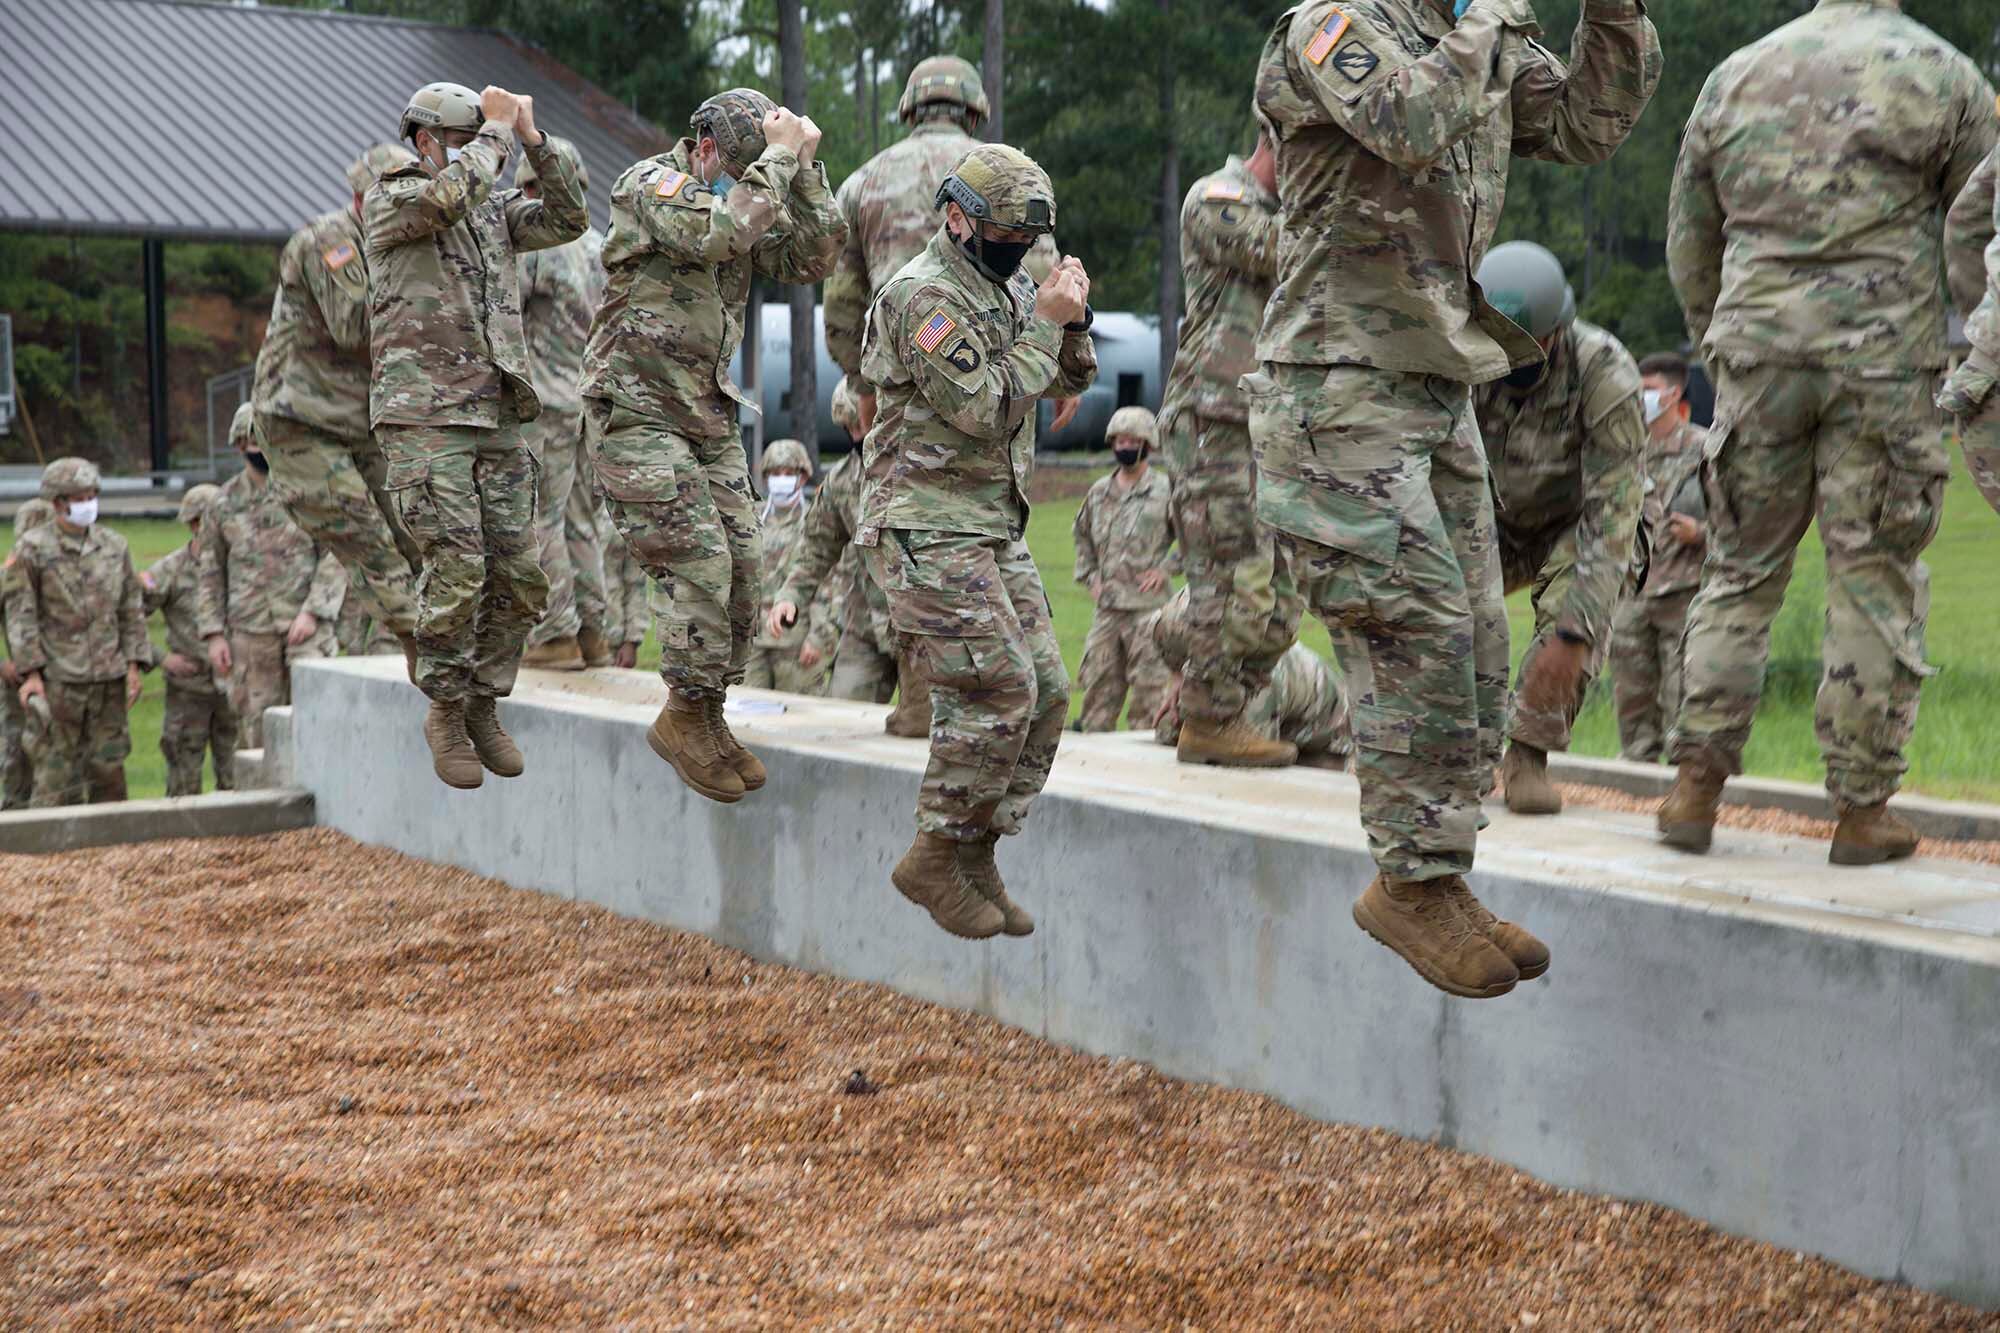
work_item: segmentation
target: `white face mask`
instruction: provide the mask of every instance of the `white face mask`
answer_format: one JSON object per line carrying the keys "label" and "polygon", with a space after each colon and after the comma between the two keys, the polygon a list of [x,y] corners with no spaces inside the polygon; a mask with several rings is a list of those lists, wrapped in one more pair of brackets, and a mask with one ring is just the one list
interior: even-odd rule
{"label": "white face mask", "polygon": [[86,527],[93,525],[98,516],[99,502],[97,498],[79,500],[72,500],[69,505],[68,521],[75,526]]}
{"label": "white face mask", "polygon": [[1666,391],[1658,389],[1645,389],[1642,395],[1642,409],[1645,423],[1650,425],[1662,416],[1667,409],[1665,400]]}
{"label": "white face mask", "polygon": [[462,155],[464,149],[447,146],[444,149],[447,167],[457,163]]}
{"label": "white face mask", "polygon": [[801,487],[802,479],[795,474],[773,474],[766,478],[767,491],[771,499],[781,501],[789,501],[797,495]]}

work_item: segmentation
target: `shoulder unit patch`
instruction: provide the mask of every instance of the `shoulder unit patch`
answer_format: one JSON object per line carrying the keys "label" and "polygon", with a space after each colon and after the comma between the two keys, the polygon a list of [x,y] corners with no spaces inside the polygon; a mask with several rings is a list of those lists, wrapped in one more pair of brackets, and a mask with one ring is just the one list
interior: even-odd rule
{"label": "shoulder unit patch", "polygon": [[1378,67],[1379,58],[1366,46],[1358,42],[1343,47],[1333,58],[1334,65],[1350,82],[1361,83]]}

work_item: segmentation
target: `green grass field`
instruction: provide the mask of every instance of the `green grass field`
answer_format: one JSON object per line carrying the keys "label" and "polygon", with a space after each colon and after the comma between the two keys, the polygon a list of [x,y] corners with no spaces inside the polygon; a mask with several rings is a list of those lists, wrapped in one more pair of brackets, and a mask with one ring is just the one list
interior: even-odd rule
{"label": "green grass field", "polygon": [[[1941,672],[1926,685],[1911,761],[1908,788],[1943,797],[2000,800],[2000,747],[1994,723],[2000,718],[2000,651],[2000,589],[2000,525],[1961,469],[1947,492],[1947,513],[1940,536],[1927,554],[1933,588],[1928,653]],[[1820,673],[1819,642],[1823,617],[1823,555],[1815,533],[1803,543],[1785,606],[1774,628],[1770,675],[1745,763],[1749,773],[1815,782],[1823,776],[1813,730],[1812,707]],[[1086,592],[1070,579],[1075,556],[1069,530],[1079,501],[1072,499],[1043,504],[1035,510],[1027,536],[1044,576],[1065,660],[1074,678],[1093,610]],[[127,772],[133,797],[159,795],[164,788],[164,764],[158,748],[164,689],[158,672],[148,675],[145,693],[132,716],[134,749]],[[1576,729],[1574,749],[1581,754],[1614,756],[1619,748],[1607,681],[1595,685]],[[169,521],[116,521],[113,525],[126,536],[142,569],[185,539],[183,529]],[[1525,593],[1508,602],[1516,662],[1527,641],[1532,622]],[[1308,618],[1300,636],[1310,648],[1332,655],[1324,628]],[[649,635],[641,665],[657,666],[657,647]]]}

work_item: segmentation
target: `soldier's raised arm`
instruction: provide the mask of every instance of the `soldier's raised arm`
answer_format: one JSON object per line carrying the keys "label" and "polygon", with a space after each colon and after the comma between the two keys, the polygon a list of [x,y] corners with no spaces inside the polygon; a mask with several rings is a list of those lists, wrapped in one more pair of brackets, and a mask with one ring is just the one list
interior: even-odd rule
{"label": "soldier's raised arm", "polygon": [[1253,280],[1268,284],[1275,280],[1279,225],[1277,213],[1247,204],[1242,187],[1226,181],[1215,181],[1197,198],[1190,195],[1181,214],[1181,242],[1184,252]]}
{"label": "soldier's raised arm", "polygon": [[419,132],[436,137],[445,150],[448,164],[434,176],[417,162],[391,169],[364,198],[364,231],[371,251],[408,244],[448,229],[493,192],[512,149],[517,100],[504,90],[489,87],[475,99],[468,88],[448,83],[435,83],[417,91],[401,122],[402,138]]}
{"label": "soldier's raised arm", "polygon": [[1586,0],[1572,42],[1569,68],[1536,41],[1525,41],[1513,88],[1514,124],[1513,152],[1519,156],[1582,166],[1607,161],[1630,134],[1658,86],[1664,63],[1658,35],[1637,0]]}
{"label": "soldier's raised arm", "polygon": [[906,365],[920,395],[943,419],[966,434],[987,437],[1014,427],[1033,411],[1036,401],[1056,383],[1064,342],[1063,329],[1051,319],[1037,316],[1003,355],[988,359],[968,347],[961,350],[962,332],[974,328],[976,315],[960,293],[945,285],[924,284],[891,304],[886,295],[871,314],[871,320],[888,320],[889,326],[880,330]]}
{"label": "soldier's raised arm", "polygon": [[589,216],[574,147],[538,130],[533,121],[533,98],[522,95],[516,127],[540,187],[538,197],[517,194],[507,200],[504,210],[511,239],[516,251],[531,251],[564,245],[583,235],[589,226]]}
{"label": "soldier's raised arm", "polygon": [[784,283],[803,284],[817,283],[831,272],[848,234],[846,222],[827,179],[824,163],[814,158],[820,133],[809,119],[802,122],[808,132],[804,150],[808,157],[792,177],[781,220],[754,246],[755,266],[760,273]]}

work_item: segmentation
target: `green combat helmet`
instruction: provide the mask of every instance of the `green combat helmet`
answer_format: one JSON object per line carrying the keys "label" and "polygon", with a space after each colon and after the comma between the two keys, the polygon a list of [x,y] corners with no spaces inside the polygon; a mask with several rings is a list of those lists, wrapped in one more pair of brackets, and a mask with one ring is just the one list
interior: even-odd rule
{"label": "green combat helmet", "polygon": [[913,122],[924,107],[947,104],[961,108],[969,120],[968,129],[990,115],[990,107],[979,71],[967,61],[954,56],[934,56],[920,61],[912,70],[897,108],[899,119],[907,123]]}
{"label": "green combat helmet", "polygon": [[43,498],[50,500],[65,498],[89,491],[101,489],[101,475],[96,465],[85,459],[65,456],[46,465],[41,478],[40,493]]}
{"label": "green combat helmet", "polygon": [[1494,248],[1480,266],[1476,278],[1490,304],[1540,342],[1545,340],[1575,319],[1575,303],[1561,263],[1547,248],[1530,241],[1513,241]]}
{"label": "green combat helmet", "polygon": [[831,412],[836,423],[851,436],[858,427],[861,419],[861,405],[851,377],[843,375],[836,385],[832,395]]}
{"label": "green combat helmet", "polygon": [[[942,209],[955,202],[975,225],[966,252],[986,278],[1004,284],[1037,236],[1054,232],[1056,215],[1052,184],[1043,169],[1023,152],[1004,144],[986,144],[972,150],[940,185],[936,198],[937,207]],[[990,242],[980,224],[995,225],[1018,234],[1018,241]],[[1018,251],[1011,266],[1000,261],[1002,251]]]}
{"label": "green combat helmet", "polygon": [[189,488],[182,498],[176,518],[182,525],[190,525],[197,520],[205,520],[209,510],[220,493],[220,488],[212,484],[204,483]]}
{"label": "green combat helmet", "polygon": [[379,143],[366,150],[346,169],[346,177],[355,194],[364,194],[383,176],[393,170],[417,164],[418,158],[408,148],[398,143]]}
{"label": "green combat helmet", "polygon": [[400,136],[408,140],[418,128],[429,130],[453,129],[476,133],[484,123],[479,94],[466,86],[448,82],[435,82],[426,85],[413,94],[400,122]]}
{"label": "green combat helmet", "polygon": [[13,529],[17,538],[52,520],[56,512],[49,499],[37,496],[26,501],[16,510],[13,520]]}
{"label": "green combat helmet", "polygon": [[1112,416],[1106,427],[1107,440],[1127,436],[1144,440],[1150,449],[1155,440],[1156,416],[1144,406],[1134,405],[1118,409]]}
{"label": "green combat helmet", "polygon": [[767,474],[777,468],[794,469],[809,475],[813,469],[809,451],[803,443],[796,439],[787,438],[774,441],[767,445],[760,464],[760,474]]}
{"label": "green combat helmet", "polygon": [[766,117],[778,107],[769,97],[753,89],[735,88],[716,95],[703,102],[691,116],[690,125],[697,139],[708,137],[714,140],[721,157],[722,169],[736,177],[758,160],[767,146],[763,125]]}
{"label": "green combat helmet", "polygon": [[[589,187],[589,177],[587,169],[571,142],[551,137],[548,142],[559,158],[567,164],[577,180],[580,190],[587,194]],[[515,188],[524,188],[539,181],[539,174],[528,155],[523,154],[516,167],[514,182]]]}

